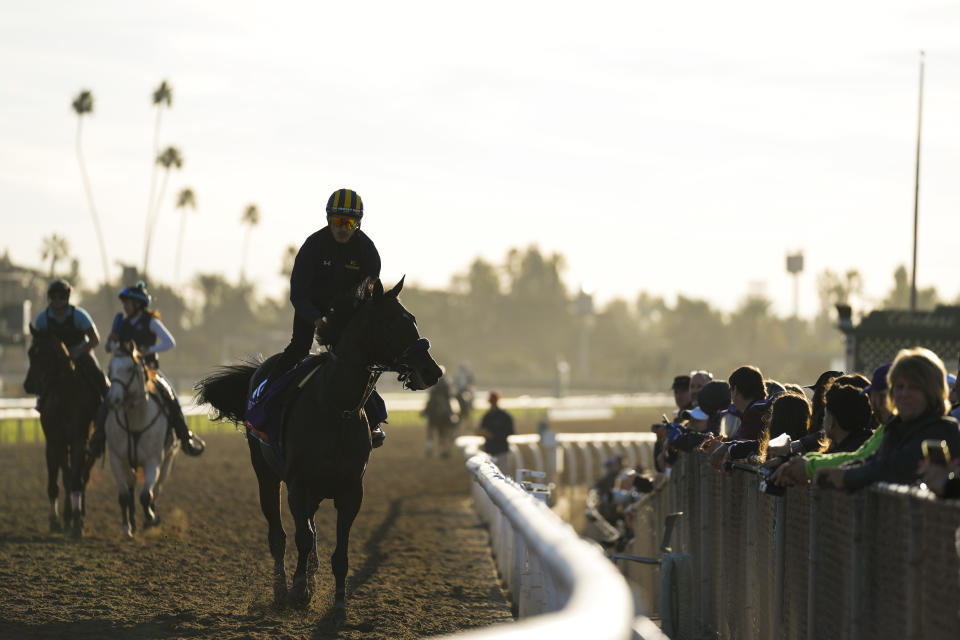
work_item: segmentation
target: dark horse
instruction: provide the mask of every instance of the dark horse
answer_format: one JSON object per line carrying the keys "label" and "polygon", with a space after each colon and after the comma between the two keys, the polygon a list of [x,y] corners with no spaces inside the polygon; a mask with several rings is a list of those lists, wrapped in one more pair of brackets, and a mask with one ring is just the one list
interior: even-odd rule
{"label": "dark horse", "polygon": [[[47,492],[50,503],[49,520],[51,531],[61,531],[63,526],[70,528],[72,536],[82,537],[85,508],[85,487],[89,474],[86,443],[99,401],[96,391],[82,376],[61,340],[51,333],[37,330],[31,326],[32,342],[28,351],[29,367],[24,384],[25,392],[38,394],[41,425],[44,433],[48,479]],[[62,474],[65,496],[62,526],[58,510],[58,474]]]}
{"label": "dark horse", "polygon": [[[334,619],[341,624],[345,619],[345,589],[349,532],[362,503],[362,478],[371,449],[369,426],[362,407],[381,372],[395,371],[406,388],[422,391],[438,381],[442,371],[428,352],[430,342],[419,336],[415,319],[397,300],[403,281],[385,294],[379,279],[356,298],[356,307],[330,357],[321,368],[304,381],[302,389],[284,410],[282,447],[285,464],[282,473],[271,448],[248,436],[252,463],[258,479],[261,509],[268,522],[268,542],[274,562],[274,595],[278,607],[288,598],[295,606],[306,606],[312,597],[317,561],[314,515],[322,499],[332,498],[337,512],[337,543],[330,562],[335,579]],[[224,367],[196,384],[198,402],[212,405],[218,417],[243,422],[249,390],[262,379],[272,359],[262,365],[244,364]],[[281,522],[280,491],[281,481],[288,486],[288,504],[296,526],[297,566],[288,595],[284,563],[285,535]]]}

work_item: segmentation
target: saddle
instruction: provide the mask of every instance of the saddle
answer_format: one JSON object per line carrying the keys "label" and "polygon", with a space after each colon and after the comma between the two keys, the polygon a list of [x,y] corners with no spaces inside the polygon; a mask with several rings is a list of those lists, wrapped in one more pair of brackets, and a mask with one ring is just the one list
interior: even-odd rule
{"label": "saddle", "polygon": [[305,384],[330,358],[330,354],[323,353],[306,357],[291,370],[276,378],[268,385],[267,376],[279,354],[266,360],[253,377],[244,422],[248,435],[267,445],[274,447],[279,453],[282,436],[282,426],[286,409]]}

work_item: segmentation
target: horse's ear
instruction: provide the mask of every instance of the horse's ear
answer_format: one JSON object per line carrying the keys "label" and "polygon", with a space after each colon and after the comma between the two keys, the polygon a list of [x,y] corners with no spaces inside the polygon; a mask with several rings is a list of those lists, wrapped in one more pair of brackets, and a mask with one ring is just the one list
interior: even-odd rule
{"label": "horse's ear", "polygon": [[401,291],[405,280],[405,274],[398,283],[387,293],[387,297],[391,297],[396,298]]}
{"label": "horse's ear", "polygon": [[383,286],[381,281],[379,278],[374,282],[372,291],[374,298],[383,296],[384,292]]}

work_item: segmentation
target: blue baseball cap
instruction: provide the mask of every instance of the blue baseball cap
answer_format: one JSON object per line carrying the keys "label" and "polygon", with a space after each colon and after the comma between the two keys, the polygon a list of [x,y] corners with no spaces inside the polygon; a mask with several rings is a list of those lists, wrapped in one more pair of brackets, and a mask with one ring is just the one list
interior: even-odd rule
{"label": "blue baseball cap", "polygon": [[863,389],[863,393],[867,393],[871,391],[888,391],[887,377],[889,370],[892,365],[892,362],[888,362],[878,367],[874,372],[870,384]]}

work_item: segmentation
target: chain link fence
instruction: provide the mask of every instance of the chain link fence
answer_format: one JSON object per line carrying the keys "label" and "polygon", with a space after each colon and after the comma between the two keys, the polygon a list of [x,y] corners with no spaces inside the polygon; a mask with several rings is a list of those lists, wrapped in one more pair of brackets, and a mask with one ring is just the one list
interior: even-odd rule
{"label": "chain link fence", "polygon": [[[920,489],[881,484],[854,494],[827,490],[791,488],[780,498],[759,491],[759,476],[735,470],[726,475],[713,469],[701,454],[682,455],[672,470],[669,480],[634,509],[637,537],[628,552],[650,556],[659,545],[665,515],[682,511],[672,542],[673,551],[690,555],[690,579],[675,596],[687,601],[679,608],[696,616],[694,623],[682,625],[687,634],[676,637],[797,640],[830,638],[956,640],[960,637],[960,501],[943,501]],[[645,567],[623,567],[626,576],[652,594],[663,588]]]}

